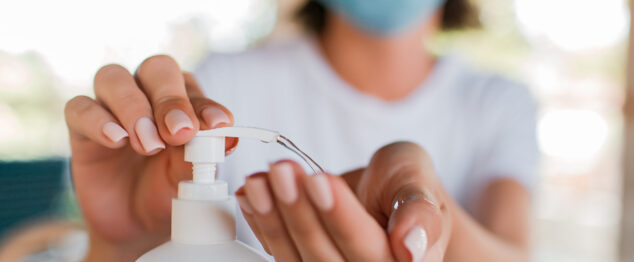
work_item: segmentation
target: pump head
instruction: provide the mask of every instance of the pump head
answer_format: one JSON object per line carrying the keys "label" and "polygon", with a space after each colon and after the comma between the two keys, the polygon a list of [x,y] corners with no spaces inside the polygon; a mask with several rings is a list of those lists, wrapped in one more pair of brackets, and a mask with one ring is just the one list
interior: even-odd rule
{"label": "pump head", "polygon": [[185,146],[185,161],[193,163],[193,183],[214,183],[215,179],[216,163],[224,162],[225,156],[225,137],[247,138],[251,138],[260,140],[265,143],[276,142],[280,136],[278,132],[258,128],[244,127],[225,127],[216,129],[199,131],[195,137]]}
{"label": "pump head", "polygon": [[178,194],[178,199],[197,200],[216,200],[223,199],[228,197],[228,188],[226,182],[222,181],[215,181],[216,167],[217,163],[224,162],[225,156],[225,137],[248,138],[257,139],[267,143],[277,141],[280,136],[278,132],[258,128],[242,127],[225,127],[209,130],[199,131],[195,137],[190,142],[185,145],[185,161],[193,163],[193,177],[192,181],[182,181],[179,183]]}

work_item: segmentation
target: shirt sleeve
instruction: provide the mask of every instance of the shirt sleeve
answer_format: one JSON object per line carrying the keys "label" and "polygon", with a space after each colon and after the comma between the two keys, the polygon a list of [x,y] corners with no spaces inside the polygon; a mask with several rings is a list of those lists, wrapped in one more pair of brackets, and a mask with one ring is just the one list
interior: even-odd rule
{"label": "shirt sleeve", "polygon": [[481,113],[477,120],[477,129],[475,133],[475,154],[473,158],[473,167],[469,186],[474,187],[470,190],[472,193],[469,199],[476,199],[492,181],[501,178],[511,178],[523,185],[532,193],[538,181],[538,164],[539,156],[536,135],[536,116],[537,104],[526,87],[499,79],[493,81],[492,85],[481,98],[478,106]]}

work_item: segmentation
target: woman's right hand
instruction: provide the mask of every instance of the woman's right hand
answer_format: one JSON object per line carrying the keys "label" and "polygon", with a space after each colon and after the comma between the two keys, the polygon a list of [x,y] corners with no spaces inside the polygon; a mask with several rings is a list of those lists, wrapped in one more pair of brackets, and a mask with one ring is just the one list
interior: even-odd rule
{"label": "woman's right hand", "polygon": [[[161,55],[148,58],[139,66],[134,76],[120,65],[107,65],[100,69],[94,79],[95,99],[84,96],[75,97],[66,104],[65,114],[69,131],[72,154],[71,168],[74,186],[90,235],[90,248],[87,261],[132,261],[149,249],[169,239],[171,200],[176,194],[178,182],[191,177],[191,164],[184,162],[182,145],[191,140],[199,129],[209,129],[233,124],[232,114],[223,106],[205,97],[191,74],[182,72],[176,62],[170,57]],[[227,150],[236,146],[238,140],[227,141]]]}

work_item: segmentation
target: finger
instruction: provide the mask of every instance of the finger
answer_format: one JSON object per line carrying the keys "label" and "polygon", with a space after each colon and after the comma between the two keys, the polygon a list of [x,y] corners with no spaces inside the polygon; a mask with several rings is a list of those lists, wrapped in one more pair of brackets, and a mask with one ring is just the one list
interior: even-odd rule
{"label": "finger", "polygon": [[67,102],[65,109],[65,117],[71,134],[71,138],[83,138],[88,139],[106,147],[114,149],[119,148],[125,145],[127,141],[128,134],[120,125],[116,119],[112,115],[93,99],[85,96],[78,96]]}
{"label": "finger", "polygon": [[255,222],[254,214],[254,210],[245,195],[244,187],[240,187],[235,193],[237,201],[245,219],[255,235],[262,245],[265,251],[270,255],[272,254],[267,244]]}
{"label": "finger", "polygon": [[[439,194],[442,190],[442,186],[435,174],[431,159],[425,150],[415,144],[407,142],[398,142],[383,147],[375,153],[360,182],[360,197],[365,204],[373,210],[373,215],[386,224],[394,256],[400,261],[420,261],[428,254],[432,247],[437,245],[441,236],[448,236],[450,229],[447,225],[452,223],[445,204],[439,200],[446,199]],[[380,194],[375,193],[377,184],[382,185],[379,189]]]}
{"label": "finger", "polygon": [[[185,81],[186,90],[197,117],[200,121],[200,129],[204,130],[226,126],[233,126],[234,122],[234,118],[231,112],[224,106],[206,97],[203,93],[193,76],[189,73],[182,73]],[[231,152],[234,150],[238,143],[238,138],[227,137],[225,145],[226,151]]]}
{"label": "finger", "polygon": [[130,141],[133,149],[139,153],[145,155],[151,155],[157,153],[165,148],[165,143],[160,138],[153,120],[152,109],[145,95],[137,86],[132,76],[126,69],[118,65],[108,65],[101,68],[95,76],[94,87],[97,98],[118,120],[129,135]]}
{"label": "finger", "polygon": [[254,210],[254,220],[276,261],[301,261],[299,254],[291,238],[286,229],[282,219],[274,204],[270,188],[265,174],[260,173],[247,178],[245,184],[245,189],[247,198]]}
{"label": "finger", "polygon": [[443,219],[443,213],[447,213],[444,205],[438,204],[437,198],[430,192],[423,189],[411,187],[412,188],[406,188],[399,192],[393,205],[394,209],[389,219],[388,226],[388,232],[393,253],[396,258],[400,261],[411,261],[420,262],[427,256],[432,247],[437,244],[442,232],[449,230],[444,228],[450,223],[447,219]]}
{"label": "finger", "polygon": [[187,94],[191,102],[198,117],[202,120],[201,125],[201,129],[210,129],[222,126],[228,126],[233,125],[234,119],[232,113],[224,106],[206,97],[201,90],[193,76],[189,73],[184,73],[183,76],[185,81]]}
{"label": "finger", "polygon": [[340,176],[348,185],[354,193],[357,191],[357,187],[362,176],[365,170],[365,168],[361,168],[353,170],[352,170],[345,173]]}
{"label": "finger", "polygon": [[138,83],[149,99],[161,138],[170,145],[181,145],[189,141],[195,135],[199,128],[199,123],[186,91],[185,80],[180,68],[175,60],[168,56],[164,55],[158,55],[146,59],[138,68],[135,75]]}
{"label": "finger", "polygon": [[357,199],[343,179],[325,174],[319,174],[304,178],[305,186],[312,202],[318,208],[321,220],[325,226],[331,237],[344,255],[347,261],[393,261],[388,240],[384,230],[365,209]]}
{"label": "finger", "polygon": [[298,186],[298,180],[301,180],[307,176],[302,169],[297,163],[290,161],[281,161],[271,165],[268,178],[274,193],[278,209],[303,261],[345,261],[335,244],[320,221],[319,215],[310,202],[303,187]]}

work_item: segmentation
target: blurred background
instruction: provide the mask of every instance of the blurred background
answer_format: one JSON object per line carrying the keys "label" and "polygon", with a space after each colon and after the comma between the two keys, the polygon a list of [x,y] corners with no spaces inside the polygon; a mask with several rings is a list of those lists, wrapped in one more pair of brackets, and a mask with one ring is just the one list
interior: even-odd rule
{"label": "blurred background", "polygon": [[[542,154],[541,180],[534,207],[534,261],[583,261],[602,262],[619,261],[622,202],[622,154],[624,118],[621,111],[625,98],[627,53],[630,18],[628,2],[624,0],[477,0],[483,27],[479,29],[438,34],[431,45],[438,54],[459,53],[485,68],[491,69],[529,85],[540,103],[537,133]],[[298,33],[300,29],[291,18],[302,0],[269,0],[93,1],[69,0],[45,1],[22,0],[18,1],[0,1],[0,161],[47,159],[62,159],[70,155],[63,113],[64,102],[79,94],[92,96],[92,78],[100,66],[109,63],[120,63],[132,71],[144,58],[159,53],[169,54],[176,58],[185,70],[191,70],[210,52],[237,52],[266,41],[282,41]],[[69,181],[59,185],[66,193],[56,195],[46,208],[52,209],[57,216],[79,220],[79,214],[68,187]],[[0,218],[3,227],[15,226],[16,221]]]}

